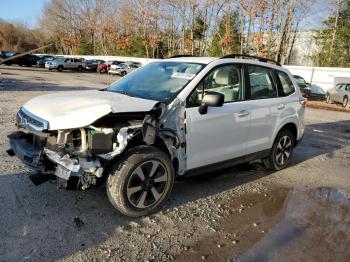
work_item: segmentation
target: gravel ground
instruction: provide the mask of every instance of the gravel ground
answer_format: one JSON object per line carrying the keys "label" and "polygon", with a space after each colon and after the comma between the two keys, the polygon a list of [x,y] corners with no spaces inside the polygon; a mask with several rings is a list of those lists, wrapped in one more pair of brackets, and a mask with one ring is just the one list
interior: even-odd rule
{"label": "gravel ground", "polygon": [[185,261],[280,261],[282,256],[284,261],[350,261],[350,255],[350,170],[350,114],[308,108],[306,114],[306,134],[300,146],[296,148],[291,166],[279,172],[268,172],[257,162],[194,178],[184,178],[177,181],[171,197],[161,212],[151,216],[132,220],[116,212],[109,203],[103,186],[86,191],[57,190],[55,184],[49,182],[38,186],[33,185],[27,175],[32,173],[19,161],[7,155],[8,143],[6,134],[14,129],[15,114],[21,105],[35,96],[54,91],[101,88],[117,79],[111,76],[88,73],[64,72],[49,72],[43,69],[0,66],[0,261],[166,261],[170,260]]}
{"label": "gravel ground", "polygon": [[350,105],[344,108],[341,104],[337,103],[338,104],[334,103],[330,104],[325,101],[313,101],[309,100],[307,103],[307,107],[317,109],[322,109],[332,111],[345,112],[350,113]]}

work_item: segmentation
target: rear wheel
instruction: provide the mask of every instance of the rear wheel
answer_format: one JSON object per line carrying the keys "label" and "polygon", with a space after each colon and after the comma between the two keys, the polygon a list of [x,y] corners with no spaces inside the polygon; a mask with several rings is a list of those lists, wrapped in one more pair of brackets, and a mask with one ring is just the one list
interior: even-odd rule
{"label": "rear wheel", "polygon": [[126,71],[122,71],[121,74],[121,76],[124,76],[128,73]]}
{"label": "rear wheel", "polygon": [[160,207],[170,195],[174,182],[174,172],[172,164],[168,156],[158,148],[147,146],[138,146],[128,151],[125,156],[114,168],[107,181],[107,194],[111,203],[115,208],[126,216],[137,217],[147,215],[152,213],[159,209]]}
{"label": "rear wheel", "polygon": [[348,101],[349,100],[347,96],[344,96],[343,100],[342,105],[345,109],[346,105],[347,107]]}
{"label": "rear wheel", "polygon": [[78,66],[77,70],[78,68],[78,71],[82,71],[83,70],[82,66]]}
{"label": "rear wheel", "polygon": [[266,168],[274,170],[280,170],[284,168],[290,163],[292,156],[294,147],[294,143],[295,139],[293,135],[289,130],[285,129],[280,131],[275,140],[272,148],[270,154],[270,156],[264,159],[263,158],[264,165],[265,163]]}
{"label": "rear wheel", "polygon": [[59,65],[57,69],[59,72],[63,71],[63,66],[61,65],[60,66]]}

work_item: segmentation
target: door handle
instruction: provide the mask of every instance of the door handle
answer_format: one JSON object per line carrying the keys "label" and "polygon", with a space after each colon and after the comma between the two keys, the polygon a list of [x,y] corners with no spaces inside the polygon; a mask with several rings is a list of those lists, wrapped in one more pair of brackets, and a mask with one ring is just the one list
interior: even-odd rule
{"label": "door handle", "polygon": [[238,117],[244,117],[249,115],[251,113],[247,112],[249,111],[243,110],[238,113]]}
{"label": "door handle", "polygon": [[277,108],[279,110],[281,110],[285,108],[285,105],[284,104],[280,104]]}

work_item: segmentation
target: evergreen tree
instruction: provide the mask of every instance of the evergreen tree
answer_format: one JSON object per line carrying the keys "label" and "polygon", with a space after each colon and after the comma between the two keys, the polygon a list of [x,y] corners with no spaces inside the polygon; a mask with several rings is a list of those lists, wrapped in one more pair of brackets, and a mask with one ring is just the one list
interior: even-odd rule
{"label": "evergreen tree", "polygon": [[339,2],[338,10],[327,19],[324,23],[326,28],[318,32],[315,38],[317,43],[320,48],[320,52],[313,57],[315,62],[319,66],[344,67],[350,67],[350,0],[340,1]]}
{"label": "evergreen tree", "polygon": [[210,55],[215,56],[220,56],[225,54],[234,53],[239,53],[240,47],[239,32],[239,28],[238,13],[232,13],[226,15],[220,20],[217,31],[214,33],[211,45],[210,51]]}

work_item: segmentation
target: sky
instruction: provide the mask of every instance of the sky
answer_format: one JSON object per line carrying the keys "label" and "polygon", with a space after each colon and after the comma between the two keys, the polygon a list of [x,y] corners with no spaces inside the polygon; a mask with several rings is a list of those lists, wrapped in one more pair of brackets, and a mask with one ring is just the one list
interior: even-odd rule
{"label": "sky", "polygon": [[9,22],[20,22],[24,23],[33,28],[37,26],[43,7],[49,0],[0,0],[0,18]]}
{"label": "sky", "polygon": [[[38,21],[42,12],[45,3],[49,2],[51,0],[0,0],[0,18],[9,22],[19,22],[24,23],[30,27],[34,28],[38,25]],[[333,0],[311,0],[314,8],[311,9],[307,17],[305,17],[300,26],[301,30],[316,29],[322,27],[322,21],[326,18],[330,11],[330,3],[335,1]]]}

